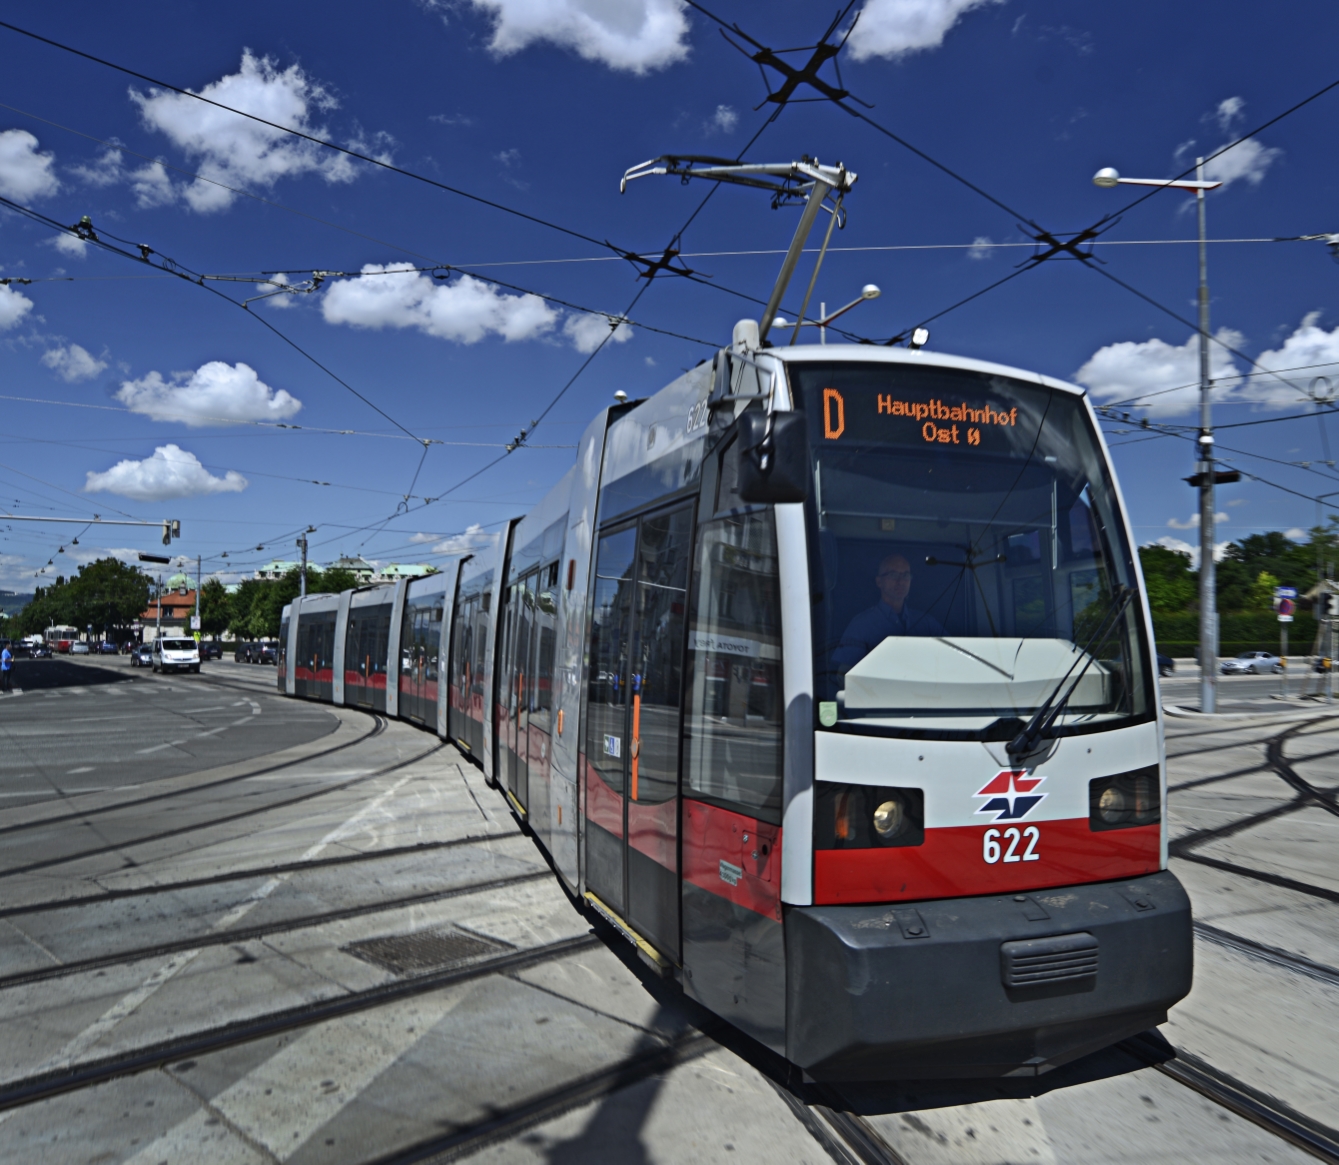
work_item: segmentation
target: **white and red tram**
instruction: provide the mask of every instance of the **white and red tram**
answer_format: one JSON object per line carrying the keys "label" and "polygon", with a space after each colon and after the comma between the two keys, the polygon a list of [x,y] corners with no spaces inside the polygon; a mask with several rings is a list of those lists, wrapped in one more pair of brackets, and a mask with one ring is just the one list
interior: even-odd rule
{"label": "white and red tram", "polygon": [[1033,373],[928,352],[841,345],[759,348],[756,324],[740,322],[731,346],[649,398],[607,408],[583,433],[576,463],[533,511],[435,577],[298,600],[285,610],[278,684],[288,694],[381,710],[435,731],[475,760],[544,847],[568,890],[603,912],[688,994],[820,1080],[1038,1073],[1161,1022],[1191,985],[1190,903],[1167,864],[1163,735],[1144,589],[1116,481],[1083,391]]}

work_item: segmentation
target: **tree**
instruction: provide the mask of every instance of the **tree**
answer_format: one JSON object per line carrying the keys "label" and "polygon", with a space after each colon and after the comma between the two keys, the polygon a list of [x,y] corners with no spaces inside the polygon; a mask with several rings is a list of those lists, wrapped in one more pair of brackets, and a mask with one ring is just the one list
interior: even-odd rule
{"label": "tree", "polygon": [[216,637],[230,626],[231,619],[231,609],[230,598],[223,583],[216,578],[211,578],[202,585],[200,597],[201,631]]}
{"label": "tree", "polygon": [[1190,610],[1195,601],[1198,589],[1198,572],[1192,570],[1190,554],[1154,544],[1139,548],[1139,554],[1148,592],[1151,609],[1157,611],[1178,612]]}
{"label": "tree", "polygon": [[1261,571],[1250,589],[1248,609],[1253,613],[1270,613],[1273,609],[1274,590],[1280,585],[1278,578],[1266,571]]}
{"label": "tree", "polygon": [[78,575],[68,580],[59,575],[50,587],[36,589],[33,599],[16,618],[15,633],[20,634],[39,633],[53,624],[68,624],[83,629],[91,625],[110,634],[133,623],[149,604],[150,581],[139,569],[112,558],[104,558],[79,568]]}

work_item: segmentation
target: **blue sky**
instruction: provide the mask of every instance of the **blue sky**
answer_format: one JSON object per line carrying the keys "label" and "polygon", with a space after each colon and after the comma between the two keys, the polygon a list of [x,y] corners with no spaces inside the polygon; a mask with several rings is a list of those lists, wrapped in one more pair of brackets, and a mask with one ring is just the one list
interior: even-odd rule
{"label": "blue sky", "polygon": [[[707,191],[656,178],[617,190],[626,167],[666,152],[736,155],[770,115],[758,68],[728,45],[708,19],[673,0],[391,0],[379,5],[139,3],[132,8],[13,1],[6,20],[95,56],[337,142],[576,233],[572,235],[313,146],[1,28],[7,66],[0,88],[0,195],[66,225],[86,214],[103,237],[145,245],[194,272],[241,277],[199,287],[0,210],[0,276],[35,280],[0,288],[0,506],[21,514],[181,519],[184,537],[172,548],[232,577],[292,548],[306,525],[317,561],[356,551],[379,561],[434,561],[471,529],[525,511],[568,466],[577,434],[617,389],[645,396],[728,340],[733,321],[758,310],[732,291],[765,298],[798,213],[737,187],[720,189],[681,238],[684,261],[707,281],[659,278],[521,449],[460,487],[549,405],[608,329],[598,312],[621,314],[640,288],[631,265],[577,234],[645,253],[666,247]],[[832,305],[877,282],[884,295],[848,316],[853,332],[885,339],[1003,277],[1031,253],[1019,215],[1053,231],[1079,231],[1132,200],[1089,181],[1101,165],[1138,177],[1168,177],[1336,80],[1333,7],[1304,0],[1270,21],[1255,6],[869,0],[841,57],[843,81],[879,122],[1008,205],[1010,214],[827,102],[788,105],[747,154],[749,161],[840,160],[860,175],[817,292]],[[1220,433],[1236,465],[1297,493],[1250,481],[1221,490],[1222,539],[1312,524],[1317,494],[1339,489],[1339,473],[1323,465],[1323,424],[1305,398],[1320,374],[1339,388],[1339,270],[1322,242],[1222,242],[1209,249],[1214,331],[1274,376],[1219,348],[1219,424],[1304,415]],[[1159,424],[1192,425],[1196,360],[1190,329],[1079,262],[1049,262],[931,323],[931,347],[1085,381],[1100,401],[1145,400],[1130,412]],[[1263,239],[1337,230],[1334,90],[1220,157],[1207,211],[1212,239]],[[1195,222],[1187,196],[1163,192],[1128,212],[1096,248],[1108,272],[1189,320],[1195,315],[1195,247]],[[1111,436],[1139,541],[1193,542],[1190,442],[1140,433]],[[22,590],[102,554],[160,549],[154,531],[91,528],[0,523],[0,586]],[[776,48],[813,43],[837,9],[784,1],[765,6],[718,0],[712,10]],[[240,306],[261,272],[288,271],[298,287],[316,271],[370,272]],[[384,272],[394,265],[451,264],[512,285],[512,290],[465,276]]]}

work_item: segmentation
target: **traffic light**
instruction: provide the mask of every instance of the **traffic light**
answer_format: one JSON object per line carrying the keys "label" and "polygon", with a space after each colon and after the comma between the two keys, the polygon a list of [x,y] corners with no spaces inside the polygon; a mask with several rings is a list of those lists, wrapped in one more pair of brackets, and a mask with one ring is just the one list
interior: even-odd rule
{"label": "traffic light", "polygon": [[164,520],[163,524],[162,545],[170,545],[172,532],[170,521]]}
{"label": "traffic light", "polygon": [[1323,592],[1317,598],[1315,612],[1317,618],[1322,619],[1335,618],[1339,613],[1339,596],[1329,592]]}

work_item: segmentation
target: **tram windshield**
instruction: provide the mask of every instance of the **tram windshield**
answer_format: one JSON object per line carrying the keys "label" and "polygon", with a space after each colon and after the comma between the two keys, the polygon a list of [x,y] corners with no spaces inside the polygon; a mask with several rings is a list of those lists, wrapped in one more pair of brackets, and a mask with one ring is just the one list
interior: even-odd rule
{"label": "tram windshield", "polygon": [[1079,679],[1056,728],[1060,735],[1150,715],[1149,670],[1141,604],[1132,602],[1113,618],[1125,588],[1138,582],[1107,465],[1081,398],[1065,391],[967,370],[893,364],[795,363],[788,368],[795,395],[808,417],[815,476],[808,519],[815,534],[811,570],[822,595],[814,605],[816,695],[821,726],[1006,740],[1050,696],[1067,672]]}

